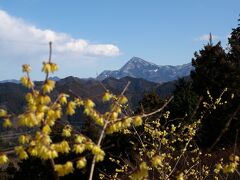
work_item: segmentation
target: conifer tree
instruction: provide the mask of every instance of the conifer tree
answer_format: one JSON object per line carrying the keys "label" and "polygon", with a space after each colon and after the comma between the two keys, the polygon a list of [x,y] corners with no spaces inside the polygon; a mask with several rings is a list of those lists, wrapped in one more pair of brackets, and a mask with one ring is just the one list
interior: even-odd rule
{"label": "conifer tree", "polygon": [[[225,138],[225,142],[229,141],[232,137],[234,140],[236,129],[240,126],[237,120],[239,116],[239,103],[240,85],[239,87],[240,75],[240,28],[238,27],[233,30],[229,39],[229,44],[230,48],[228,53],[223,49],[220,42],[213,46],[212,39],[204,48],[198,52],[200,53],[195,53],[195,57],[192,61],[192,64],[195,68],[195,70],[191,72],[191,77],[193,81],[193,87],[195,91],[200,96],[202,96],[204,101],[206,102],[219,97],[219,96],[227,87],[227,90],[221,98],[229,102],[220,106],[214,113],[209,115],[204,121],[202,125],[200,140],[209,145],[216,144],[221,140]],[[200,111],[204,110],[203,106]]]}
{"label": "conifer tree", "polygon": [[171,114],[172,116],[177,118],[191,115],[196,107],[198,101],[198,97],[196,93],[193,91],[192,86],[192,82],[188,79],[180,78],[175,85],[174,98],[170,105]]}
{"label": "conifer tree", "polygon": [[199,53],[195,52],[194,56],[196,57],[192,59],[192,64],[195,68],[195,70],[191,71],[191,77],[193,81],[193,87],[196,92],[201,96],[206,96],[207,94],[207,90],[211,91],[212,96],[217,97],[224,89],[228,85],[226,79],[229,71],[228,67],[227,56],[223,48],[222,47],[220,42],[219,42],[215,45],[213,45],[211,41],[206,45],[205,45],[203,49],[199,51]]}

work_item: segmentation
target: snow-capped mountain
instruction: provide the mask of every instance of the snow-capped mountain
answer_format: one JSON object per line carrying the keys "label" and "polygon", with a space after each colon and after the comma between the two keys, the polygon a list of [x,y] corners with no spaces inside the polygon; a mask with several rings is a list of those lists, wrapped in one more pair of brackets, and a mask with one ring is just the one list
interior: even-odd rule
{"label": "snow-capped mountain", "polygon": [[123,77],[128,76],[136,78],[142,78],[153,82],[157,82],[160,83],[169,81],[174,80],[180,77],[188,76],[193,68],[191,64],[191,63],[180,65],[174,66],[168,65],[160,66],[146,61],[142,59],[137,57],[133,57],[121,68],[119,70],[111,71],[107,70],[102,72],[97,78],[99,80],[104,80],[104,79],[109,77],[113,77],[118,79]]}

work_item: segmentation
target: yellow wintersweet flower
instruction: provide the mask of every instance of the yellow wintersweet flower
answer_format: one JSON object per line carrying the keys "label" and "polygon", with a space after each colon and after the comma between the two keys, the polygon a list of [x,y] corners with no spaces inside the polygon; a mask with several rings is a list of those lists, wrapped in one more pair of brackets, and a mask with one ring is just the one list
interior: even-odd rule
{"label": "yellow wintersweet flower", "polygon": [[161,166],[163,166],[163,161],[165,157],[165,154],[164,154],[160,156],[158,155],[154,156],[152,159],[152,163],[154,167]]}
{"label": "yellow wintersweet flower", "polygon": [[42,88],[43,89],[43,93],[48,93],[52,91],[54,89],[55,85],[55,81],[51,80],[48,79],[44,84]]}
{"label": "yellow wintersweet flower", "polygon": [[126,104],[128,101],[128,99],[123,95],[119,97],[119,103],[122,104]]}
{"label": "yellow wintersweet flower", "polygon": [[25,97],[26,101],[30,104],[35,104],[35,100],[33,94],[31,93],[27,93]]}
{"label": "yellow wintersweet flower", "polygon": [[131,126],[132,118],[129,117],[129,118],[124,119],[122,124],[124,128],[127,128]]}
{"label": "yellow wintersweet flower", "polygon": [[99,146],[95,145],[92,149],[93,154],[101,154],[102,152],[101,148]]}
{"label": "yellow wintersweet flower", "polygon": [[217,164],[215,169],[214,170],[215,173],[218,174],[222,168],[223,168],[221,164],[219,164],[221,163]]}
{"label": "yellow wintersweet flower", "polygon": [[68,95],[66,94],[61,94],[60,97],[59,101],[61,105],[62,103],[62,105],[67,104],[67,99]]}
{"label": "yellow wintersweet flower", "polygon": [[70,101],[67,106],[67,112],[65,112],[69,115],[71,115],[75,114],[75,110],[76,106],[75,102],[71,101]]}
{"label": "yellow wintersweet flower", "polygon": [[52,72],[50,63],[43,62],[43,64],[42,71],[46,73],[48,73]]}
{"label": "yellow wintersweet flower", "polygon": [[23,114],[18,116],[18,124],[21,126],[32,127],[36,125],[37,123],[35,115],[32,113],[26,113],[28,114]]}
{"label": "yellow wintersweet flower", "polygon": [[89,99],[85,101],[85,104],[86,108],[93,108],[95,105],[93,101]]}
{"label": "yellow wintersweet flower", "polygon": [[84,157],[80,159],[77,161],[77,168],[80,169],[84,168],[86,166],[87,162],[86,158]]}
{"label": "yellow wintersweet flower", "polygon": [[113,112],[111,115],[110,120],[116,120],[118,117],[118,113],[117,112]]}
{"label": "yellow wintersweet flower", "polygon": [[105,92],[102,99],[104,101],[102,102],[106,102],[109,101],[112,97],[112,96],[109,92]]}
{"label": "yellow wintersweet flower", "polygon": [[91,142],[88,142],[84,145],[86,145],[86,149],[88,150],[92,150],[94,146],[95,145]]}
{"label": "yellow wintersweet flower", "polygon": [[138,116],[133,119],[133,123],[135,126],[139,126],[142,125],[142,118],[139,116]]}
{"label": "yellow wintersweet flower", "polygon": [[44,117],[44,112],[36,112],[36,120],[39,122],[43,121]]}
{"label": "yellow wintersweet flower", "polygon": [[184,180],[185,178],[184,179],[184,175],[185,174],[181,173],[177,176],[177,180]]}
{"label": "yellow wintersweet flower", "polygon": [[57,64],[54,63],[50,63],[51,72],[53,73],[54,72],[58,70],[59,69],[57,65]]}
{"label": "yellow wintersweet flower", "polygon": [[0,109],[0,117],[3,117],[7,116],[7,111],[3,110],[5,109]]}
{"label": "yellow wintersweet flower", "polygon": [[30,136],[26,135],[22,135],[18,137],[20,138],[18,140],[20,144],[24,144],[29,142],[30,140]]}
{"label": "yellow wintersweet flower", "polygon": [[45,105],[41,105],[41,104],[37,106],[37,110],[40,112],[46,112],[49,108],[49,106]]}
{"label": "yellow wintersweet flower", "polygon": [[224,173],[232,173],[236,170],[237,166],[237,164],[235,163],[231,163],[229,164],[225,166],[224,165],[223,172]]}
{"label": "yellow wintersweet flower", "polygon": [[68,174],[73,172],[74,170],[72,162],[69,161],[67,162],[66,163],[62,165],[60,164],[56,164],[54,167],[55,171],[57,172],[59,176],[64,176]]}
{"label": "yellow wintersweet flower", "polygon": [[110,125],[109,125],[106,130],[107,135],[108,134],[111,134],[115,132],[117,132],[117,126],[114,124]]}
{"label": "yellow wintersweet flower", "polygon": [[57,151],[53,150],[52,149],[49,153],[49,159],[53,159],[57,157],[58,157],[58,155]]}
{"label": "yellow wintersweet flower", "polygon": [[12,127],[12,123],[10,119],[9,118],[5,118],[3,123],[3,127],[7,128],[8,127]]}
{"label": "yellow wintersweet flower", "polygon": [[38,150],[37,152],[36,148],[30,148],[29,147],[28,152],[31,156],[37,156],[38,154]]}
{"label": "yellow wintersweet flower", "polygon": [[130,174],[130,179],[133,180],[140,180],[147,179],[148,175],[148,171],[149,167],[147,166],[146,162],[142,162],[139,167],[139,170],[131,175]]}
{"label": "yellow wintersweet flower", "polygon": [[62,131],[62,136],[66,137],[70,137],[71,136],[71,132],[72,130],[70,126],[65,127]]}
{"label": "yellow wintersweet flower", "polygon": [[78,154],[80,154],[86,150],[84,149],[86,149],[84,144],[75,144],[73,147],[73,151]]}
{"label": "yellow wintersweet flower", "polygon": [[50,134],[51,133],[51,129],[49,125],[48,124],[46,125],[42,128],[42,132],[45,134]]}
{"label": "yellow wintersweet flower", "polygon": [[29,64],[26,64],[22,65],[22,71],[25,72],[29,73],[31,70],[31,68]]}
{"label": "yellow wintersweet flower", "polygon": [[27,153],[24,149],[23,146],[18,146],[16,147],[15,148],[16,154],[18,155],[20,159],[27,159],[28,158],[28,154]]}
{"label": "yellow wintersweet flower", "polygon": [[51,98],[49,96],[45,95],[39,95],[38,98],[38,103],[44,105],[46,105],[50,103],[51,102]]}
{"label": "yellow wintersweet flower", "polygon": [[76,135],[75,142],[80,144],[86,141],[86,137],[85,137],[82,135]]}
{"label": "yellow wintersweet flower", "polygon": [[0,157],[0,165],[4,164],[8,162],[8,158],[5,154],[1,154]]}
{"label": "yellow wintersweet flower", "polygon": [[95,121],[98,125],[103,126],[104,124],[104,119],[101,117],[97,118],[96,117]]}
{"label": "yellow wintersweet flower", "polygon": [[96,162],[103,161],[105,154],[105,153],[99,146],[95,145],[94,147],[93,145],[92,152],[96,157]]}
{"label": "yellow wintersweet flower", "polygon": [[52,148],[56,150],[57,152],[64,153],[69,153],[70,149],[69,145],[67,141],[62,141],[62,142],[55,144],[52,145]]}
{"label": "yellow wintersweet flower", "polygon": [[233,154],[232,153],[229,157],[229,160],[232,161],[237,161],[235,162],[239,161],[239,156],[237,156]]}
{"label": "yellow wintersweet flower", "polygon": [[28,88],[30,88],[34,87],[34,83],[30,80],[31,79],[26,76],[23,76],[20,80],[23,86],[24,86]]}
{"label": "yellow wintersweet flower", "polygon": [[47,111],[47,118],[46,116],[47,124],[49,124],[50,126],[54,125],[56,119],[60,118],[62,114],[61,110],[57,110],[49,109]]}

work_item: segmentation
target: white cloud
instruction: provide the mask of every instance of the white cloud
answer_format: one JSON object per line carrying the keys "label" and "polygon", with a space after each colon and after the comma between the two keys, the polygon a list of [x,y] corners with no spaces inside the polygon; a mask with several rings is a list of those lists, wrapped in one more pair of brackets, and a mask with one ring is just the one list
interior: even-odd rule
{"label": "white cloud", "polygon": [[[205,35],[201,35],[200,37],[194,39],[194,41],[209,41],[210,35],[211,34],[203,34]],[[215,41],[219,41],[221,38],[219,36],[215,35],[212,34],[212,40]]]}
{"label": "white cloud", "polygon": [[[21,19],[11,16],[3,10],[0,10],[0,47],[8,47],[7,44],[11,43],[11,46],[15,53],[23,54],[31,52],[32,53],[40,53],[47,48],[43,46],[41,47],[34,47],[34,45],[41,45],[41,44],[46,46],[49,41],[52,41],[54,46],[54,52],[59,53],[69,53],[76,56],[105,56],[110,57],[119,55],[120,51],[118,47],[112,44],[95,44],[83,39],[75,39],[69,35],[65,33],[59,33],[49,29],[41,29],[27,23]],[[32,44],[32,47],[26,51],[26,44]]]}
{"label": "white cloud", "polygon": [[42,61],[46,61],[48,57],[49,49],[48,45],[49,41],[53,41],[53,61],[59,65],[60,69],[55,75],[61,77],[71,76],[84,77],[95,76],[95,72],[99,70],[101,62],[105,63],[106,57],[114,58],[116,56],[120,55],[120,51],[118,47],[112,44],[94,43],[84,39],[77,39],[66,33],[62,33],[56,32],[50,29],[45,29],[39,28],[19,18],[11,16],[6,12],[0,9],[0,80],[9,79],[18,79],[22,76],[21,67],[22,64],[30,64],[33,70],[31,77],[36,80],[42,80],[44,74],[41,73],[41,65]]}

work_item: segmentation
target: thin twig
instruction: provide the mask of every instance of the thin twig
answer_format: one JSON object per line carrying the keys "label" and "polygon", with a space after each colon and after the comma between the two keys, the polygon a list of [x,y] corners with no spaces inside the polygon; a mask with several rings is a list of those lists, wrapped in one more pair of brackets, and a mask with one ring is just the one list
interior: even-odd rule
{"label": "thin twig", "polygon": [[237,145],[237,141],[239,130],[238,128],[236,131],[236,134],[234,146],[234,154],[235,156]]}
{"label": "thin twig", "polygon": [[165,104],[160,108],[153,112],[146,114],[141,115],[140,117],[144,118],[145,117],[151,116],[162,111],[170,102],[173,98],[175,96],[171,96]]}
{"label": "thin twig", "polygon": [[135,127],[133,126],[132,126],[141,144],[145,151],[145,146],[142,140]]}
{"label": "thin twig", "polygon": [[[48,63],[51,63],[52,51],[52,43],[50,40],[49,45],[49,56]],[[46,72],[45,83],[47,81],[49,76],[49,72]]]}
{"label": "thin twig", "polygon": [[49,63],[51,63],[52,51],[52,42],[50,40],[49,45]]}
{"label": "thin twig", "polygon": [[[145,113],[141,115],[136,115],[131,117],[131,118],[142,117],[140,118],[145,118],[156,114],[164,110],[165,107],[170,103],[173,98],[173,96],[171,96],[165,104],[160,108],[155,111],[154,111],[150,113],[145,114]],[[115,123],[122,120],[124,118],[119,118],[114,121],[110,122],[111,123]]]}
{"label": "thin twig", "polygon": [[[99,138],[98,141],[97,145],[100,146],[101,146],[102,141],[107,127],[109,123],[109,120],[113,112],[116,107],[116,103],[118,102],[116,102],[111,113],[109,113],[109,115],[105,122],[105,123],[102,130]],[[93,175],[95,167],[96,161],[96,155],[94,155],[91,165],[90,173],[89,176],[89,180],[92,180],[93,179]],[[121,96],[123,95],[129,86],[130,85],[130,81],[129,81],[123,90],[121,94]]]}
{"label": "thin twig", "polygon": [[[59,180],[59,175],[58,177],[57,171],[56,173],[54,166],[55,168],[55,163],[53,159],[50,160],[51,164],[51,167],[52,165],[55,180]],[[50,40],[49,45],[49,58],[48,63],[51,63],[52,51],[52,43]],[[46,75],[45,81],[46,83],[49,77],[49,72],[47,72]]]}
{"label": "thin twig", "polygon": [[186,153],[185,148],[186,150],[189,144],[192,139],[190,138],[186,144],[184,148],[184,150],[180,156],[179,157],[177,161],[174,166],[174,167],[170,173],[169,174],[168,176],[167,174],[167,178],[169,178],[175,170],[180,160],[185,153],[185,151]]}

